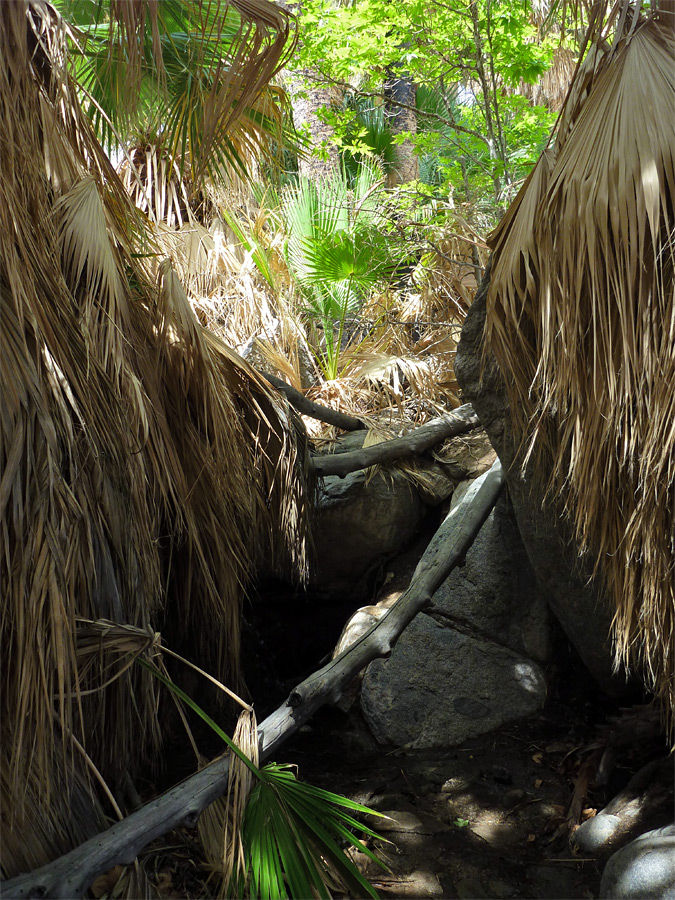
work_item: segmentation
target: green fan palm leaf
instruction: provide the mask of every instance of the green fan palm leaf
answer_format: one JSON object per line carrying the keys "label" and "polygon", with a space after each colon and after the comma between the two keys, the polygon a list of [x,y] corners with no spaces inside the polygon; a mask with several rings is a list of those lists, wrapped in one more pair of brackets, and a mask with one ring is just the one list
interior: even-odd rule
{"label": "green fan palm leaf", "polygon": [[254,3],[188,0],[165,0],[161,3],[114,3],[109,0],[54,0],[70,26],[74,76],[85,99],[84,105],[109,150],[148,137],[170,160],[179,162],[181,176],[198,186],[206,179],[217,184],[227,179],[232,170],[246,176],[251,158],[270,151],[270,141],[290,141],[289,133],[283,133],[283,92],[267,84],[292,51],[291,18],[286,12],[263,0]]}
{"label": "green fan palm leaf", "polygon": [[315,319],[323,330],[325,347],[316,354],[319,364],[329,379],[337,378],[339,357],[347,316],[355,316],[371,290],[393,272],[397,261],[390,249],[386,236],[379,228],[382,224],[382,174],[378,167],[364,164],[360,168],[350,191],[345,173],[317,183],[302,178],[296,188],[289,188],[282,194],[281,213],[287,233],[286,256],[288,266],[305,301],[305,310],[310,319]]}
{"label": "green fan palm leaf", "polygon": [[385,864],[357,838],[357,833],[382,840],[375,831],[352,816],[350,812],[377,816],[381,814],[338,794],[298,781],[291,765],[271,762],[259,769],[201,707],[153,664],[140,657],[138,661],[198,715],[225,742],[227,746],[252,772],[257,781],[248,799],[242,827],[245,868],[234,873],[229,888],[229,895],[235,897],[247,896],[262,899],[313,897],[330,898],[329,883],[336,878],[355,896],[378,897],[377,893],[345,853],[343,845],[356,847],[385,870]]}

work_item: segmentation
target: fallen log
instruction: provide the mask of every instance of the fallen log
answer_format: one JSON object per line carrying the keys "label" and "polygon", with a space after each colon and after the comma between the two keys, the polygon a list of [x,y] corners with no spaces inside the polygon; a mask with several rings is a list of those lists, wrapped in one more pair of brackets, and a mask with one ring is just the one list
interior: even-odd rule
{"label": "fallen log", "polygon": [[[340,655],[295,688],[283,705],[260,724],[261,758],[267,758],[323,705],[338,700],[347,684],[372,660],[389,654],[400,635],[416,614],[430,604],[433,594],[450,572],[464,557],[494,505],[502,489],[504,480],[500,462],[496,461],[490,470],[474,481],[458,505],[449,513],[418,564],[409,587],[383,618]],[[80,898],[96,877],[117,864],[130,864],[151,841],[182,824],[194,825],[203,809],[226,791],[230,759],[226,756],[213,762],[111,827],[58,859],[32,872],[0,883],[0,896],[8,898]]]}
{"label": "fallen log", "polygon": [[377,464],[389,463],[407,456],[418,454],[448,438],[464,433],[478,426],[480,422],[471,405],[467,404],[443,416],[432,420],[407,435],[357,450],[333,454],[312,454],[311,459],[315,473],[320,476],[331,475],[343,476],[351,472]]}
{"label": "fallen log", "polygon": [[284,705],[267,717],[261,725],[264,751],[266,756],[323,705],[337,702],[350,681],[372,660],[389,655],[401,633],[418,613],[431,604],[434,593],[449,574],[463,559],[499,497],[504,481],[501,464],[498,459],[488,471],[474,481],[462,499],[448,515],[427,548],[416,568],[408,588],[381,619],[338,656],[310,676],[293,690]]}
{"label": "fallen log", "polygon": [[311,400],[299,391],[281,379],[267,372],[261,372],[264,378],[285,395],[290,404],[299,412],[310,417],[347,431],[363,430],[367,426],[361,420],[353,416],[337,411]]}

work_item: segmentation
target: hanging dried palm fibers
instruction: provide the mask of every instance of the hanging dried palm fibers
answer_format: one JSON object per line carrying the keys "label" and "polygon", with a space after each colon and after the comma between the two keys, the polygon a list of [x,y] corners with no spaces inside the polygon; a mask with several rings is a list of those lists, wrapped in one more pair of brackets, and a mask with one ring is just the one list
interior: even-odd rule
{"label": "hanging dried palm fibers", "polygon": [[[46,2],[5,2],[0,23],[0,492],[1,795],[2,799],[2,878],[44,863],[102,823],[85,794],[94,792],[92,772],[101,773],[118,799],[123,781],[160,748],[162,735],[153,678],[137,665],[119,668],[115,648],[107,645],[83,668],[78,664],[78,618],[106,619],[153,634],[174,619],[193,649],[222,680],[237,678],[241,593],[259,548],[291,547],[296,565],[303,567],[305,502],[301,481],[294,477],[298,446],[287,412],[250,368],[200,327],[168,260],[153,271],[139,252],[148,248],[144,219],[132,204],[83,115],[65,66],[63,22]],[[246,3],[237,60],[257,66],[266,78],[278,59],[288,32],[265,46],[257,30],[271,28],[268,9],[257,24],[258,0]],[[156,4],[119,4],[130,30],[132,10],[156,10]]]}
{"label": "hanging dried palm fibers", "polygon": [[613,9],[608,21],[617,28],[611,44],[595,25],[590,29],[593,43],[574,80],[554,138],[492,238],[493,262],[487,305],[486,344],[493,350],[508,384],[512,412],[528,458],[552,492],[562,493],[582,549],[591,549],[616,607],[614,622],[617,658],[638,667],[663,704],[671,724],[675,710],[674,639],[675,607],[675,33],[666,15],[643,16],[627,7]]}

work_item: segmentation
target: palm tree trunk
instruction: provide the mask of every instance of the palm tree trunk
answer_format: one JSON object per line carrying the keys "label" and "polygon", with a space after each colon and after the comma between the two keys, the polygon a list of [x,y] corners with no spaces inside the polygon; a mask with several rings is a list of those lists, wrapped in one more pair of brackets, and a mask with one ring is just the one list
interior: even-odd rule
{"label": "palm tree trunk", "polygon": [[[416,133],[417,129],[416,96],[416,87],[407,73],[402,71],[396,66],[389,69],[389,76],[384,84],[384,91],[386,115],[389,126],[393,134]],[[389,187],[416,180],[419,174],[418,159],[414,152],[414,144],[407,138],[400,144],[396,145],[396,156],[394,165],[388,176]]]}

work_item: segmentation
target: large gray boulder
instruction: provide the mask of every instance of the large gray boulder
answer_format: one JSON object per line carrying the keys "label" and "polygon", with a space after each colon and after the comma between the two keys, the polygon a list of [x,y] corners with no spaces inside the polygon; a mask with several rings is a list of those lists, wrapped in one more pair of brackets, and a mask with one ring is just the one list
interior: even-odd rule
{"label": "large gray boulder", "polygon": [[314,592],[334,596],[353,596],[356,600],[367,596],[369,576],[385,561],[405,548],[419,529],[426,510],[417,490],[401,473],[394,471],[377,474],[369,480],[364,469],[343,476],[326,476],[320,485],[313,529],[316,564],[311,573],[308,589]]}
{"label": "large gray boulder", "polygon": [[[411,477],[393,465],[375,471],[359,470],[344,476],[325,476],[319,481],[313,526],[313,536],[315,564],[312,568],[308,589],[315,593],[353,598],[357,602],[369,596],[371,577],[388,560],[407,548],[420,529],[429,507],[437,506],[452,494],[455,484],[449,468],[436,462],[428,454],[414,459],[415,477]],[[360,449],[364,441],[365,431],[342,435],[331,452],[342,453]],[[459,454],[452,467],[453,474],[464,472]],[[476,465],[475,461],[469,460],[466,465]]]}
{"label": "large gray boulder", "polygon": [[[653,760],[638,771],[618,794],[596,815],[584,821],[574,833],[572,843],[577,852],[596,857],[606,857],[642,834],[670,823],[673,817],[673,785],[675,756],[671,753],[666,758]],[[644,741],[639,719],[632,722],[631,733],[637,746]]]}
{"label": "large gray boulder", "polygon": [[[431,606],[414,620],[397,643],[389,659],[372,662],[368,668],[361,688],[361,706],[367,723],[379,742],[418,747],[450,746],[531,714],[544,703],[546,692],[543,674],[537,664],[549,660],[551,648],[550,614],[544,599],[537,592],[534,576],[522,544],[507,500],[502,496],[484,524],[460,567],[455,568],[434,594]],[[452,497],[452,506],[457,504],[472,482],[460,482]]]}
{"label": "large gray boulder", "polygon": [[[473,636],[499,644],[541,663],[547,662],[551,656],[552,647],[550,610],[537,586],[535,576],[524,548],[508,500],[502,495],[467,553],[463,566],[454,569],[436,592],[428,612],[440,621],[467,631]],[[462,482],[456,488],[452,498],[453,507],[471,482]]]}
{"label": "large gray boulder", "polygon": [[600,889],[600,897],[609,900],[675,900],[675,824],[645,833],[617,852],[610,858],[603,873]]}
{"label": "large gray boulder", "polygon": [[489,270],[465,321],[455,363],[455,370],[466,401],[472,403],[502,463],[506,475],[509,497],[513,507],[521,536],[541,592],[589,671],[606,692],[616,696],[627,693],[625,673],[614,674],[610,630],[612,611],[597,582],[591,580],[593,561],[589,558],[581,558],[573,541],[570,525],[558,507],[544,498],[541,489],[534,483],[528,472],[522,473],[503,379],[493,357],[489,354],[483,371],[483,335],[485,320],[485,302],[489,280]]}
{"label": "large gray boulder", "polygon": [[546,696],[545,680],[539,667],[530,660],[506,648],[468,636],[438,623],[428,615],[420,613],[400,636],[389,659],[373,661],[366,670],[361,693],[361,706],[368,725],[378,742],[419,749],[457,745],[468,739],[496,729],[509,722],[531,714],[542,706]]}

